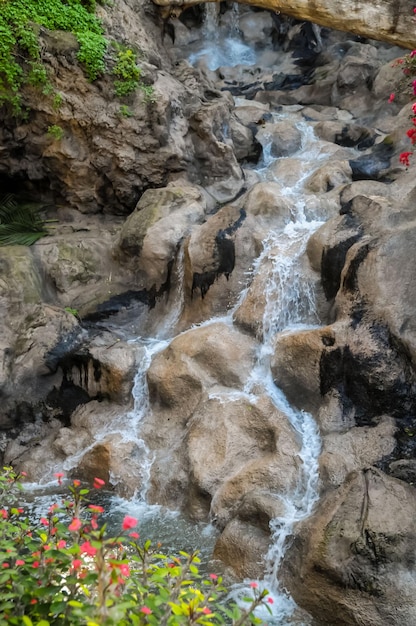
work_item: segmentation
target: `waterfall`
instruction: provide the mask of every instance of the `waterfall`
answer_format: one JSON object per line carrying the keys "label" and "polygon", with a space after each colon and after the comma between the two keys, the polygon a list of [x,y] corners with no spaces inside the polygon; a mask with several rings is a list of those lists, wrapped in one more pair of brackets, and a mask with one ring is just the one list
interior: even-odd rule
{"label": "waterfall", "polygon": [[222,66],[233,67],[237,65],[253,65],[256,61],[256,55],[253,49],[242,41],[239,34],[239,8],[238,3],[234,3],[231,10],[229,21],[225,22],[220,20],[219,3],[213,2],[206,2],[205,9],[204,19],[201,31],[202,38],[201,45],[199,45],[197,51],[193,52],[188,56],[189,51],[186,52],[190,63],[195,64],[200,60],[204,61],[210,70],[215,70]]}

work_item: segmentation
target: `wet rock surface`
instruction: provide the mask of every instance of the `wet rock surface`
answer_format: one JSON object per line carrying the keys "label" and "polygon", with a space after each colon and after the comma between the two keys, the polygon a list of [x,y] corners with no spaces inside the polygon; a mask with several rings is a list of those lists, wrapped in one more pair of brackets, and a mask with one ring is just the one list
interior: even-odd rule
{"label": "wet rock surface", "polygon": [[[120,30],[122,12],[129,36],[143,37],[144,67],[154,85],[157,101],[150,107],[138,95],[131,100],[132,117],[121,119],[103,81],[88,85],[74,62],[74,41],[46,42],[45,56],[56,54],[55,79],[65,95],[60,121],[66,134],[58,145],[45,138],[45,128],[57,118],[46,102],[23,124],[5,120],[0,171],[8,185],[19,183],[41,200],[57,203],[47,214],[58,219],[54,233],[30,248],[0,248],[0,306],[4,323],[0,334],[1,448],[4,463],[12,463],[38,480],[66,462],[72,475],[88,480],[99,475],[125,496],[146,488],[149,500],[182,509],[195,520],[212,520],[221,531],[214,553],[242,576],[261,576],[270,535],[270,521],[284,514],[284,495],[295,492],[301,466],[299,432],[265,392],[265,380],[252,382],[265,339],[270,338],[272,378],[297,410],[312,412],[321,432],[320,500],[312,517],[298,524],[284,567],[287,584],[297,601],[320,624],[401,625],[414,623],[414,518],[416,374],[414,253],[416,230],[414,175],[397,164],[412,107],[399,99],[387,107],[386,100],[396,85],[390,61],[401,52],[324,31],[320,32],[290,23],[285,33],[269,13],[243,11],[239,18],[245,43],[258,41],[254,64],[210,69],[202,58],[193,69],[166,35],[162,45],[160,26],[133,3],[123,2],[105,17],[108,28]],[[296,215],[300,210],[310,221],[325,220],[304,242],[292,281],[312,312],[297,311],[296,321],[273,317],[274,311],[297,300],[285,302],[285,268],[274,285],[275,300],[268,298],[276,260],[291,256],[290,237],[296,238]],[[194,18],[183,16],[181,23],[170,22],[179,44],[189,46],[197,39]],[[134,376],[147,365],[148,404],[136,400],[142,380]],[[137,337],[165,339],[152,358]],[[149,449],[154,457],[149,480],[142,471]],[[313,133],[320,147],[308,157]],[[293,189],[302,191],[301,207]]]}

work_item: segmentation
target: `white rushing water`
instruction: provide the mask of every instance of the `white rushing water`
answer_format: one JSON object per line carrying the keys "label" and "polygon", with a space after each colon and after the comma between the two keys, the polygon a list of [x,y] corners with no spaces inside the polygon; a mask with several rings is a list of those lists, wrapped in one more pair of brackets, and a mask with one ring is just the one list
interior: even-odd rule
{"label": "white rushing water", "polygon": [[207,2],[204,9],[205,13],[202,29],[203,39],[202,46],[198,46],[199,49],[189,55],[189,62],[193,64],[202,59],[210,70],[215,70],[222,66],[233,67],[237,65],[253,65],[256,61],[256,55],[253,49],[249,46],[242,42],[239,33],[239,7],[237,3],[234,3],[231,10],[228,14],[230,18],[226,24],[221,23],[219,17],[220,6],[219,3]]}
{"label": "white rushing water", "polygon": [[[272,156],[270,138],[263,137],[263,154],[257,172],[264,181],[279,182],[292,207],[290,221],[282,228],[270,229],[263,242],[262,251],[254,265],[253,277],[267,267],[267,276],[264,286],[265,305],[262,323],[262,342],[258,350],[257,361],[243,389],[212,391],[211,396],[228,403],[244,398],[254,405],[262,393],[266,393],[276,408],[287,417],[299,441],[299,473],[296,488],[290,493],[276,493],[275,497],[281,501],[283,514],[270,522],[271,540],[267,556],[264,580],[258,585],[269,590],[274,600],[272,617],[267,613],[259,614],[267,624],[302,624],[293,620],[294,602],[278,582],[279,569],[295,524],[310,515],[317,500],[319,479],[318,462],[321,444],[318,429],[311,415],[290,406],[281,390],[273,382],[270,365],[276,338],[280,333],[289,333],[316,326],[320,323],[315,300],[315,278],[306,259],[306,246],[309,238],[327,217],[315,197],[305,192],[304,181],[331,156],[326,143],[316,139],[311,124],[301,120],[297,107],[283,107],[283,112],[273,115],[275,121],[295,119],[302,134],[302,146],[292,157],[303,164],[294,183],[288,186],[274,169],[276,159]],[[175,271],[175,293],[157,327],[152,327],[133,340],[143,350],[133,389],[134,407],[131,411],[102,426],[90,448],[111,435],[135,445],[138,468],[138,480],[142,486],[136,498],[129,502],[121,499],[113,502],[113,514],[118,510],[138,516],[156,529],[166,545],[170,541],[164,539],[164,527],[176,527],[178,536],[171,546],[188,549],[201,547],[201,534],[205,533],[209,546],[213,541],[212,526],[194,526],[195,534],[186,523],[171,523],[176,513],[161,515],[158,507],[151,507],[145,503],[149,484],[153,457],[140,435],[142,421],[150,410],[146,373],[155,355],[167,347],[173,338],[172,332],[180,318],[183,306],[183,250],[177,256]],[[207,3],[204,29],[205,43],[189,59],[194,63],[204,56],[209,58],[209,68],[214,69],[223,65],[250,64],[255,62],[255,53],[238,38],[238,5],[229,21],[231,28],[225,35],[218,25],[218,3]],[[208,320],[198,326],[205,326],[221,321],[232,326],[234,313],[244,297],[243,293],[235,307],[222,317]],[[65,460],[64,470],[71,470],[89,449]],[[247,583],[241,583],[232,591],[235,599],[247,594]],[[183,545],[183,538],[189,536],[189,545]],[[167,520],[166,525],[157,522],[164,516]],[[117,476],[112,476],[113,482],[117,484]]]}

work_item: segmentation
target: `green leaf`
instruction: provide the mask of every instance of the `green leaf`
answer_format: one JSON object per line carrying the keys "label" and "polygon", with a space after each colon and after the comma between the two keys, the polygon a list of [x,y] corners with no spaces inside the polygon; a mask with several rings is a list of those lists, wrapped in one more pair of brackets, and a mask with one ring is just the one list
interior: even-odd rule
{"label": "green leaf", "polygon": [[23,617],[22,615],[22,621],[25,626],[33,626],[33,623],[30,617],[24,615]]}

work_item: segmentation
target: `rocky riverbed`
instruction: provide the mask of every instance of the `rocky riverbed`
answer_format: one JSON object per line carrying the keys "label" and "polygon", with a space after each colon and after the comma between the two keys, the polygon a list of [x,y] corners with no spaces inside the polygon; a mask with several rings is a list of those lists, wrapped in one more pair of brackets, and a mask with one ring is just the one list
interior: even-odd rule
{"label": "rocky riverbed", "polygon": [[[214,554],[241,576],[261,577],[274,558],[269,549],[274,522],[287,514],[286,494],[294,494],[293,540],[281,568],[284,584],[318,624],[402,625],[415,622],[415,419],[416,362],[414,248],[416,186],[412,166],[405,171],[397,157],[409,145],[405,135],[412,109],[405,96],[386,102],[401,78],[391,62],[403,53],[400,49],[273,16],[267,11],[223,10],[216,16],[219,32],[251,52],[245,64],[212,66],[210,54],[197,54],[194,67],[187,58],[208,45],[202,9],[192,9],[164,24],[154,6],[125,0],[101,11],[108,31],[140,45],[144,75],[154,88],[154,102],[146,102],[140,92],[129,98],[130,117],[122,116],[105,79],[89,84],[76,65],[72,38],[44,32],[45,54],[64,101],[58,113],[28,90],[26,97],[33,111],[24,123],[5,117],[1,128],[0,174],[4,189],[25,193],[48,206],[48,215],[57,220],[50,236],[29,247],[0,247],[2,325],[0,346],[2,352],[0,433],[3,462],[25,470],[33,481],[48,481],[58,468],[87,481],[98,475],[124,496],[141,491],[149,501],[180,508],[194,520],[213,520],[221,532]],[[59,122],[64,138],[52,141],[45,129]],[[269,388],[281,389],[292,409],[279,402]],[[262,369],[265,352],[271,369],[270,382]],[[318,426],[312,438],[307,415]],[[305,440],[315,449],[307,461]]]}

